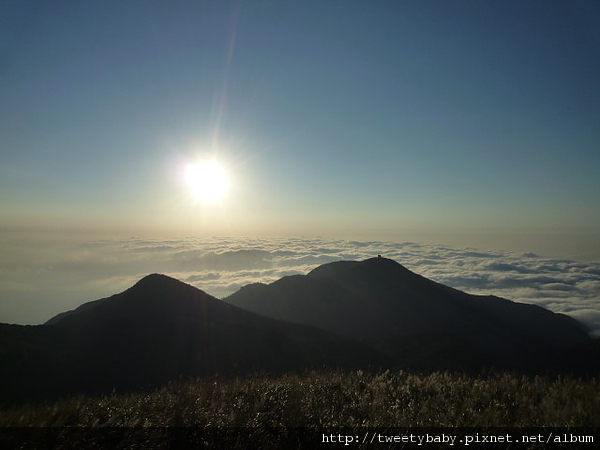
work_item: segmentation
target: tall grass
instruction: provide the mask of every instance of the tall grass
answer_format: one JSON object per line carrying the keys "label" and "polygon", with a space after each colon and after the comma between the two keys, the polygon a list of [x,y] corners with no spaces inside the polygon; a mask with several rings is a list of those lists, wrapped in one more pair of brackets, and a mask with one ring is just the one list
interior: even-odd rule
{"label": "tall grass", "polygon": [[357,371],[352,373],[334,372],[325,373],[313,372],[301,375],[290,374],[277,378],[258,376],[235,380],[182,382],[175,383],[150,393],[108,396],[97,398],[80,396],[64,399],[52,404],[29,406],[0,410],[0,426],[107,427],[403,427],[494,427],[507,426],[530,427],[596,427],[600,425],[600,383],[598,379],[591,379],[527,377],[507,374],[499,374],[479,377],[448,373],[417,375],[404,372],[387,372],[373,374]]}

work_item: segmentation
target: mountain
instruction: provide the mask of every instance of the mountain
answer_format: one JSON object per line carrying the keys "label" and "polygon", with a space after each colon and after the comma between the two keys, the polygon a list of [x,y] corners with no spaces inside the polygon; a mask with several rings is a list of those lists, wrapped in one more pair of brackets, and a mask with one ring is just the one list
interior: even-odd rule
{"label": "mountain", "polygon": [[30,400],[47,400],[76,393],[95,394],[144,390],[189,377],[240,376],[255,373],[275,375],[291,371],[334,368],[348,369],[390,367],[423,370],[463,370],[508,369],[595,374],[599,371],[600,340],[590,338],[584,326],[568,316],[553,313],[540,307],[518,303],[492,296],[471,295],[429,280],[386,258],[374,258],[363,261],[343,261],[319,266],[308,274],[285,277],[271,284],[254,284],[244,287],[223,302],[196,288],[164,275],[149,275],[122,293],[84,304],[74,310],[59,314],[43,325],[27,326],[0,324],[0,405]]}
{"label": "mountain", "polygon": [[468,294],[427,279],[412,272],[393,260],[379,257],[361,261],[343,261],[322,265],[306,275],[288,276],[268,285],[258,283],[247,286],[225,299],[229,303],[266,316],[313,326],[373,345],[404,367],[441,369],[454,368],[470,369],[493,368],[538,369],[549,365],[557,354],[589,340],[588,332],[583,325],[568,316],[557,314],[537,306],[519,303],[493,296],[480,296]]}
{"label": "mountain", "polygon": [[60,314],[41,326],[0,325],[0,398],[7,402],[25,399],[43,399],[76,392],[95,393],[135,390],[154,387],[181,378],[220,375],[241,375],[258,372],[273,374],[311,369],[368,367],[385,364],[386,359],[369,347],[312,327],[283,322],[251,313],[217,299],[198,289],[167,276],[154,274],[144,278],[128,290],[110,297],[85,304],[74,310]]}

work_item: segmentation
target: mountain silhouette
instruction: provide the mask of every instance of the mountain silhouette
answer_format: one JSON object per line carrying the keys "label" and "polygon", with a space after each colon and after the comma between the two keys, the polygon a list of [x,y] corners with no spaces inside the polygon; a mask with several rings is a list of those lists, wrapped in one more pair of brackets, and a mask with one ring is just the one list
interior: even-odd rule
{"label": "mountain silhouette", "polygon": [[74,310],[60,314],[41,326],[0,325],[0,356],[3,362],[0,372],[0,398],[5,400],[40,399],[77,392],[94,393],[135,390],[154,387],[177,379],[202,376],[222,376],[261,373],[278,374],[309,369],[370,367],[383,365],[386,359],[369,347],[315,328],[267,318],[223,302],[196,288],[164,275],[153,274],[144,278],[128,290],[110,297],[85,304]]}
{"label": "mountain silhouette", "polygon": [[475,296],[434,282],[414,273],[392,260],[380,257],[361,261],[343,261],[322,265],[306,275],[288,276],[268,285],[259,283],[246,286],[223,301],[181,281],[159,274],[148,275],[124,292],[84,304],[73,310],[58,314],[43,325],[31,326],[0,324],[0,404],[51,399],[77,393],[100,394],[150,389],[175,380],[199,377],[236,376],[258,373],[273,375],[304,370],[400,367],[405,369],[474,371],[502,369],[557,373],[568,372],[597,375],[599,371],[600,340],[590,338],[584,326],[574,319],[536,306],[518,303],[492,296]]}
{"label": "mountain silhouette", "polygon": [[343,261],[326,264],[316,268],[306,275],[287,276],[269,285],[257,283],[242,288],[224,300],[242,308],[279,319],[313,326],[371,344],[391,357],[402,367],[429,368],[516,368],[538,368],[546,366],[565,350],[589,340],[587,329],[574,319],[533,305],[518,303],[493,296],[481,296],[468,294],[432,281],[412,272],[393,260],[378,257],[362,261]]}

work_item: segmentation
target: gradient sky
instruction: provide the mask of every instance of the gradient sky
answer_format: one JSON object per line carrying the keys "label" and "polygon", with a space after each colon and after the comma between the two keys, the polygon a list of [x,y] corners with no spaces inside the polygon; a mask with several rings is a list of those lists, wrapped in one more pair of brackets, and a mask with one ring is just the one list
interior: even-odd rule
{"label": "gradient sky", "polygon": [[[600,251],[600,4],[596,1],[338,0],[300,1],[48,1],[4,0],[0,6],[0,226],[4,229],[104,229],[131,235],[145,232],[194,235],[284,233],[400,237],[413,232],[484,234],[498,232],[534,235],[558,232],[583,239],[584,245]],[[180,177],[184,163],[215,155],[229,170],[232,184],[228,197],[219,205],[194,205]]]}

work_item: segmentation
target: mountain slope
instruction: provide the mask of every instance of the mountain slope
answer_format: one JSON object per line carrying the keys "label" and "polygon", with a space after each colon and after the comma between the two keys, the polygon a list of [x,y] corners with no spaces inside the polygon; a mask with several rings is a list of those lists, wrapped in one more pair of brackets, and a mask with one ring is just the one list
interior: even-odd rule
{"label": "mountain slope", "polygon": [[456,367],[480,367],[484,366],[513,367],[536,366],[556,352],[590,339],[583,325],[568,316],[556,314],[537,306],[517,303],[496,297],[471,295],[434,282],[412,272],[392,260],[379,257],[360,262],[344,261],[323,265],[304,275],[286,277],[268,285],[254,284],[245,287],[224,300],[234,305],[275,318],[310,325],[374,344],[404,365],[447,368],[452,361]]}
{"label": "mountain slope", "polygon": [[315,328],[283,322],[260,316],[225,303],[198,289],[166,276],[148,275],[128,290],[108,298],[85,304],[75,310],[58,315],[41,327],[0,326],[0,352],[10,363],[0,368],[0,398],[46,398],[51,392],[60,395],[71,392],[101,393],[113,390],[132,390],[155,386],[183,377],[244,374],[262,372],[274,374],[309,369],[363,367],[382,364],[386,361],[369,347]]}

